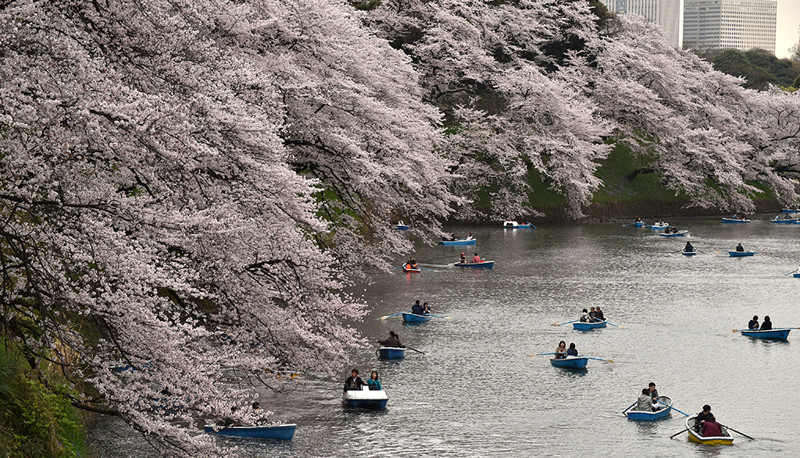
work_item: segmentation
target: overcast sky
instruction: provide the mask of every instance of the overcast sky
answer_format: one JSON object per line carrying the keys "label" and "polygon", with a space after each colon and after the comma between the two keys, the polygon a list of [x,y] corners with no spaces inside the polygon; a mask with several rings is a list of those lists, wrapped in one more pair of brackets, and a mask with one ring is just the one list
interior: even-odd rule
{"label": "overcast sky", "polygon": [[800,25],[800,0],[778,0],[777,17],[776,56],[783,58],[790,56],[788,49],[798,42],[800,38],[800,32],[797,30]]}

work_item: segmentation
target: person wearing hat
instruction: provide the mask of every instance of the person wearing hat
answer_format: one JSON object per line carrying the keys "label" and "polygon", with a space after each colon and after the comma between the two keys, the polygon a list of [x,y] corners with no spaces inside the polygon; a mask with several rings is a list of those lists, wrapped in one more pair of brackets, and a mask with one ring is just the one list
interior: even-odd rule
{"label": "person wearing hat", "polygon": [[466,257],[464,252],[462,252],[460,256],[460,258],[459,262],[463,264],[467,262]]}

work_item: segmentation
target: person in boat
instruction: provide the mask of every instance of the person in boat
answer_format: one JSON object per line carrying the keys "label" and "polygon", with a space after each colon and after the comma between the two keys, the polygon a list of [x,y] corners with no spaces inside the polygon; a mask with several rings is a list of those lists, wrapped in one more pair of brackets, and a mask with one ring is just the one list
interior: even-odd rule
{"label": "person in boat", "polygon": [[605,321],[604,315],[602,311],[600,306],[596,306],[596,318],[600,321]]}
{"label": "person in boat", "polygon": [[578,356],[578,352],[574,343],[570,343],[569,347],[567,350],[567,356],[573,356],[577,357]]}
{"label": "person in boat", "polygon": [[378,341],[379,344],[385,347],[402,348],[404,347],[399,340],[399,336],[393,331],[388,332],[390,335],[388,339]]}
{"label": "person in boat", "polygon": [[421,304],[420,306],[420,300],[416,300],[415,304],[412,306],[411,311],[413,314],[422,315],[423,313],[423,308]]}
{"label": "person in boat", "polygon": [[473,240],[474,237],[473,236],[471,232],[469,232],[468,235],[465,240]]}
{"label": "person in boat", "polygon": [[382,390],[382,385],[379,379],[379,375],[377,371],[372,371],[370,377],[367,381],[367,385],[368,385],[370,390]]}
{"label": "person in boat", "polygon": [[562,359],[566,358],[566,344],[564,341],[560,341],[554,353],[555,357],[555,359]]}
{"label": "person in boat", "polygon": [[700,432],[703,424],[707,419],[710,414],[711,416],[711,409],[710,405],[704,405],[702,411],[697,415],[695,419],[695,423],[694,427],[696,432]]}
{"label": "person in boat", "polygon": [[743,252],[745,251],[741,243],[739,243],[736,247],[736,251],[739,252]]}
{"label": "person in boat", "polygon": [[460,256],[459,263],[463,263],[461,264],[467,263],[466,257],[464,252],[462,252]]}
{"label": "person in boat", "polygon": [[658,402],[658,397],[659,397],[655,382],[650,382],[648,386],[648,391],[651,397],[653,407],[653,411],[661,410],[661,406]]}
{"label": "person in boat", "polygon": [[591,323],[599,321],[595,307],[590,307],[590,311],[588,315],[589,317],[588,321]]}
{"label": "person in boat", "polygon": [[772,330],[772,324],[769,316],[765,316],[763,322],[760,327],[760,330],[764,331],[765,330]]}
{"label": "person in boat", "polygon": [[418,265],[414,257],[411,257],[407,263],[406,264],[406,269],[410,270],[413,269],[418,269]]}
{"label": "person in boat", "polygon": [[359,373],[358,369],[353,368],[351,372],[351,376],[346,379],[344,386],[344,391],[353,390],[360,390],[366,385],[363,381],[358,375]]}
{"label": "person in boat", "polygon": [[589,315],[587,311],[587,309],[583,309],[579,318],[579,321],[582,322],[588,322],[589,320]]}
{"label": "person in boat", "polygon": [[758,316],[756,314],[748,323],[748,329],[753,330],[759,330]]}
{"label": "person in boat", "polygon": [[476,251],[474,254],[474,256],[470,262],[473,263],[482,263],[483,261],[480,257]]}
{"label": "person in boat", "polygon": [[738,215],[738,213],[734,213],[732,216],[732,219],[740,219]]}
{"label": "person in boat", "polygon": [[638,397],[637,402],[636,409],[634,410],[640,411],[651,412],[655,409],[652,403],[652,399],[648,388],[642,388],[642,394]]}
{"label": "person in boat", "polygon": [[431,312],[431,310],[427,302],[424,302],[423,306],[422,307],[422,314],[425,315],[429,315]]}
{"label": "person in boat", "polygon": [[716,420],[713,414],[709,412],[701,428],[701,435],[704,437],[719,437],[723,435],[722,430],[722,426]]}
{"label": "person in boat", "polygon": [[687,241],[683,251],[688,253],[695,252],[695,248],[694,247],[691,243]]}
{"label": "person in boat", "polygon": [[643,220],[639,217],[635,218],[634,222],[637,223],[641,223],[642,221]]}

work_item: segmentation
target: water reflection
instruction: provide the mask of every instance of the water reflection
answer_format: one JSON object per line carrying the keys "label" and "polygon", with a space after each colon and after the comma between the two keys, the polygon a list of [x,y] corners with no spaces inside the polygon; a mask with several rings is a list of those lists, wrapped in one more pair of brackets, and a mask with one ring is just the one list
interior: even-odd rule
{"label": "water reflection", "polygon": [[[778,328],[800,322],[795,305],[800,279],[782,276],[800,260],[799,230],[756,220],[747,225],[723,225],[719,219],[669,219],[689,232],[699,255],[687,258],[679,253],[686,240],[662,238],[652,231],[612,225],[568,225],[524,231],[489,227],[454,227],[456,233],[474,232],[479,244],[468,249],[419,245],[415,255],[417,262],[442,266],[456,261],[463,250],[496,261],[494,271],[437,267],[419,274],[375,273],[372,284],[359,293],[374,309],[359,327],[370,342],[384,338],[390,330],[399,331],[401,342],[426,353],[408,353],[403,361],[379,361],[371,348],[353,353],[353,363],[334,378],[303,379],[296,390],[282,396],[263,393],[262,404],[279,414],[281,420],[299,424],[292,444],[246,445],[239,454],[281,456],[401,455],[406,456],[597,455],[603,453],[654,456],[800,456],[799,426],[783,408],[800,406],[800,382],[796,376],[800,355],[790,344],[800,333],[793,331],[788,342],[755,340],[734,333],[754,315],[770,315]],[[752,442],[738,435],[732,447],[710,447],[688,442],[685,434],[668,438],[685,427],[680,413],[654,423],[629,422],[621,413],[651,380],[657,383],[661,394],[673,397],[676,408],[692,414],[708,403],[721,422],[757,438]],[[341,385],[352,366],[366,373],[378,369],[390,400],[386,412],[352,412],[341,408]],[[591,360],[587,369],[575,372],[551,366],[546,356],[528,356],[553,351],[559,340],[575,343],[580,353],[615,361],[611,364]],[[581,309],[600,304],[609,320],[624,327],[583,332],[552,324],[576,319]],[[404,327],[400,316],[381,321],[379,317],[409,309],[416,299],[430,302],[436,314],[452,317]],[[740,242],[764,255],[743,259],[728,258],[727,251]],[[100,446],[99,455],[141,448]],[[105,437],[106,431],[96,430],[93,435]],[[119,434],[125,426],[110,426]]]}

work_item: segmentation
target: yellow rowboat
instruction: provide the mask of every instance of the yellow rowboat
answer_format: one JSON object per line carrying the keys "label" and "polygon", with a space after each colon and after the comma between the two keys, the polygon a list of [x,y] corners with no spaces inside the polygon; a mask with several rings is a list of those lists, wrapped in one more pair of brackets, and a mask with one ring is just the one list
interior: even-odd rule
{"label": "yellow rowboat", "polygon": [[707,445],[732,445],[733,439],[725,427],[721,427],[721,429],[723,436],[715,436],[705,437],[696,432],[694,428],[696,415],[685,418],[688,435],[690,441]]}

